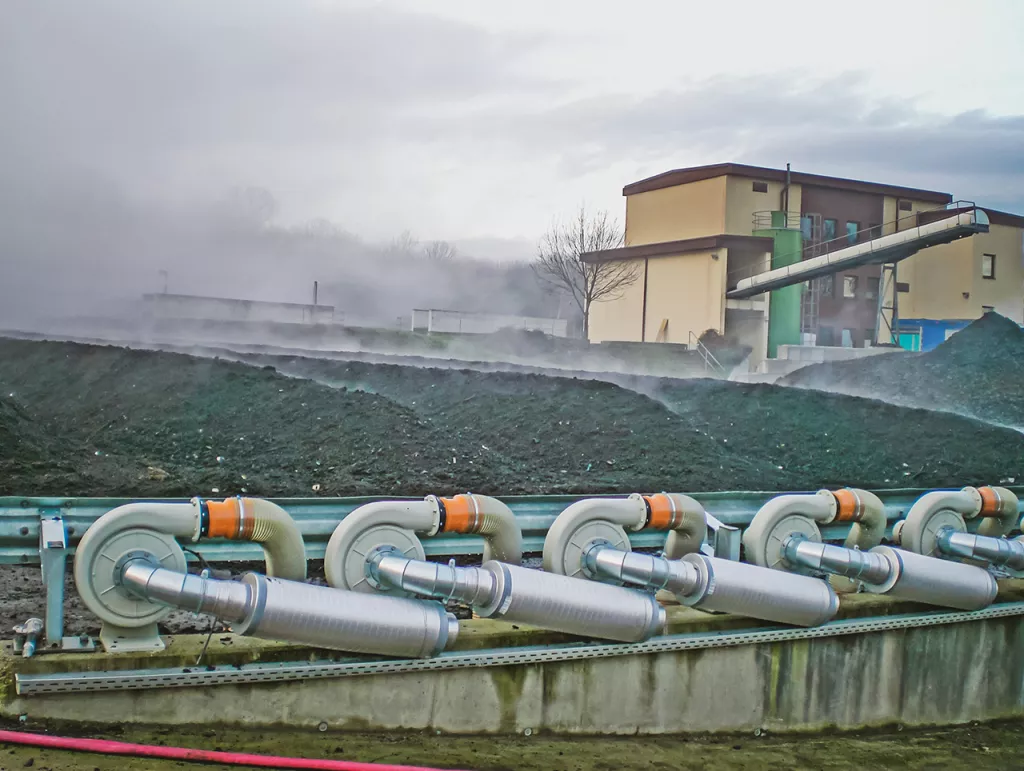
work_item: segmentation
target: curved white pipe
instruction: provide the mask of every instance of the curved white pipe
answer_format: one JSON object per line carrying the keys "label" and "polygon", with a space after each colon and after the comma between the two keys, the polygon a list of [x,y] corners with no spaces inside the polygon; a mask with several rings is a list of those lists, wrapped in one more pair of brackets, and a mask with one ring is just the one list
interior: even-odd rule
{"label": "curved white pipe", "polygon": [[1016,526],[1019,513],[1019,505],[1017,496],[1007,488],[993,486],[977,489],[983,500],[981,514],[984,518],[977,531],[977,535],[992,537],[1006,537]]}

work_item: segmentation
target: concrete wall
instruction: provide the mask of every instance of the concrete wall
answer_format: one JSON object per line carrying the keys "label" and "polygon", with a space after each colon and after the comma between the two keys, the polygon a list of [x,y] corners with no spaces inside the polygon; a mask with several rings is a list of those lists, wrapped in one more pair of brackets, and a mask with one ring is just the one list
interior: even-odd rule
{"label": "concrete wall", "polygon": [[291,303],[283,303],[171,294],[149,294],[143,296],[143,314],[150,319],[190,319],[220,321],[251,322],[311,323],[325,324],[333,321],[335,309],[331,306]]}
{"label": "concrete wall", "polygon": [[286,725],[311,727],[324,720],[332,728],[359,730],[432,730],[455,733],[513,733],[528,729],[568,734],[656,734],[710,731],[809,730],[831,727],[850,728],[889,724],[944,724],[1024,715],[1024,616],[965,623],[730,647],[495,668],[469,669],[247,685],[18,697],[2,706],[6,715],[28,714],[31,719],[101,720],[109,723]]}
{"label": "concrete wall", "polygon": [[449,310],[432,309],[426,310],[414,309],[412,313],[412,331],[465,334],[489,334],[504,329],[511,329],[537,331],[556,337],[566,337],[568,333],[568,321],[563,319],[479,313],[471,313]]}
{"label": "concrete wall", "polygon": [[726,191],[726,177],[712,179],[626,196],[625,246],[629,246],[678,240],[725,233]]}

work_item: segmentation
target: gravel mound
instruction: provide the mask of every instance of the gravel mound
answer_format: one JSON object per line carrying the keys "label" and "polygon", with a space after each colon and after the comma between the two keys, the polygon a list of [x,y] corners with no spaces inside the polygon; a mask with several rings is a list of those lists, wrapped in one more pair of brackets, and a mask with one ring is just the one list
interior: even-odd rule
{"label": "gravel mound", "polygon": [[955,412],[1002,425],[1024,428],[1024,330],[1012,321],[996,313],[989,313],[954,335],[931,351],[919,354],[884,354],[863,359],[813,365],[796,371],[780,380],[778,384],[797,386],[876,398],[895,404]]}

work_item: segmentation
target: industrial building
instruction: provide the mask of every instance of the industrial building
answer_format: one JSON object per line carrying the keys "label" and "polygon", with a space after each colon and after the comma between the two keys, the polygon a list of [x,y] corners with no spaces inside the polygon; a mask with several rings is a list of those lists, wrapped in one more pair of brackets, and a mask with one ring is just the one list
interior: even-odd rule
{"label": "industrial building", "polygon": [[626,260],[642,262],[641,278],[614,299],[596,303],[591,310],[590,341],[619,341],[692,343],[709,329],[752,347],[752,364],[776,355],[779,345],[837,346],[854,348],[897,343],[911,350],[927,349],[990,309],[1024,324],[1024,217],[976,207],[973,202],[955,202],[949,193],[791,171],[729,163],[673,170],[626,186],[625,246],[584,256],[590,262]]}

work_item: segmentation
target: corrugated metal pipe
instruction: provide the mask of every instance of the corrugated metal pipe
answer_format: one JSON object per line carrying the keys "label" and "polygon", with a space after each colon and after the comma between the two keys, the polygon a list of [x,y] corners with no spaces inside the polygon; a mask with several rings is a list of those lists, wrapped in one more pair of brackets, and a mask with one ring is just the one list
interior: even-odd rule
{"label": "corrugated metal pipe", "polygon": [[332,534],[325,554],[325,572],[330,585],[338,588],[366,590],[365,565],[352,557],[357,553],[366,554],[379,546],[394,546],[410,557],[423,560],[425,555],[417,534],[429,537],[442,532],[476,534],[484,538],[484,561],[494,559],[518,565],[522,558],[522,532],[512,511],[498,499],[467,493],[448,498],[432,496],[417,501],[378,501],[360,506],[345,517]]}
{"label": "corrugated metal pipe", "polygon": [[886,546],[877,546],[866,551],[822,543],[816,522],[831,522],[840,504],[838,496],[825,491],[810,495],[783,495],[771,500],[757,513],[743,537],[747,558],[764,567],[801,572],[815,572],[841,576],[854,580],[867,591],[924,603],[967,610],[980,609],[990,604],[996,596],[997,586],[992,576],[980,568],[942,561]]}
{"label": "corrugated metal pipe", "polygon": [[239,581],[225,581],[163,569],[152,555],[127,556],[117,568],[116,582],[124,589],[142,599],[193,612],[208,614],[229,623],[237,634],[359,653],[370,653],[401,657],[429,657],[439,653],[454,642],[458,633],[458,622],[440,603],[385,596],[374,596],[248,573]]}
{"label": "corrugated metal pipe", "polygon": [[630,642],[643,641],[663,631],[666,619],[664,610],[652,596],[629,589],[574,579],[490,560],[479,567],[459,567],[405,558],[398,550],[377,549],[366,564],[373,583],[395,588],[405,592],[468,604],[480,617],[501,619],[580,636]]}
{"label": "corrugated metal pipe", "polygon": [[722,612],[799,626],[816,626],[831,620],[839,609],[838,597],[824,580],[776,571],[700,554],[688,554],[677,560],[617,550],[597,542],[588,547],[584,557],[584,572],[596,580],[609,579],[650,589],[664,589],[675,595],[680,603],[704,610]]}
{"label": "corrugated metal pipe", "polygon": [[[1017,525],[1018,499],[1011,491],[1001,487],[966,487],[957,491],[935,491],[925,494],[914,503],[905,519],[895,525],[893,537],[896,542],[910,551],[931,556],[956,558],[983,564],[999,565],[1015,571],[1024,571],[1024,543],[1021,538],[1010,540],[1003,538]],[[966,521],[978,517],[983,518],[975,534],[967,532]]]}
{"label": "corrugated metal pipe", "polygon": [[306,557],[303,538],[295,522],[283,509],[267,500],[238,497],[219,501],[196,498],[192,502],[200,508],[200,537],[222,537],[234,540],[244,540],[260,544],[264,550],[268,575],[299,581],[306,579]]}
{"label": "corrugated metal pipe", "polygon": [[[702,505],[687,495],[665,493],[653,495],[634,494],[624,499],[595,498],[579,501],[566,508],[555,520],[544,543],[544,569],[557,573],[668,591],[684,604],[711,611],[718,611],[802,626],[815,626],[832,618],[838,610],[838,598],[825,582],[809,577],[775,573],[764,569],[697,553],[707,535],[707,515]],[[625,529],[670,529],[663,557],[632,553]]]}

